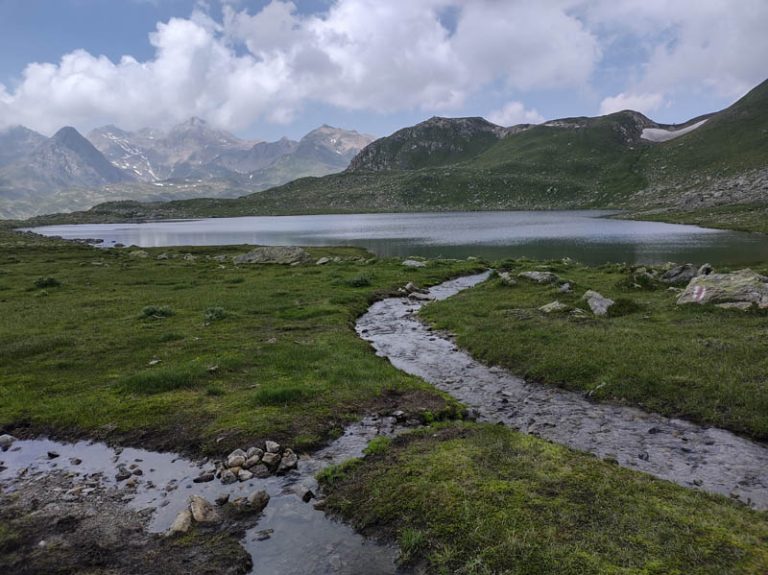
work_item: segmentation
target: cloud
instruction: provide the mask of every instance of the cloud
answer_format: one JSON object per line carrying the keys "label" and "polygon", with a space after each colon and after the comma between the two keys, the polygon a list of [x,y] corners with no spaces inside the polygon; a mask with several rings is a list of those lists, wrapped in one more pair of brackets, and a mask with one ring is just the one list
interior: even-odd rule
{"label": "cloud", "polygon": [[625,110],[633,110],[648,115],[660,109],[664,103],[664,96],[659,93],[645,93],[639,94],[625,93],[621,93],[617,95],[603,99],[600,105],[600,114],[604,115]]}
{"label": "cloud", "polygon": [[487,119],[496,124],[507,127],[519,124],[536,124],[544,122],[545,118],[535,109],[527,110],[522,102],[515,101],[506,103],[501,109],[492,112],[488,114]]}
{"label": "cloud", "polygon": [[[145,62],[126,55],[117,62],[79,50],[64,55],[58,63],[28,64],[15,88],[0,88],[0,125],[19,123],[49,133],[66,123],[85,129],[108,122],[132,129],[148,125],[167,125],[195,114],[225,129],[244,130],[258,121],[289,122],[306,107],[319,103],[343,109],[390,113],[411,110],[447,113],[460,110],[467,98],[493,84],[520,91],[586,84],[601,54],[595,37],[556,1],[539,10],[532,4],[491,0],[334,0],[324,12],[304,14],[291,1],[273,0],[254,13],[235,2],[222,3],[222,21],[213,20],[201,3],[189,18],[175,18],[160,24],[148,38],[156,53]],[[452,13],[451,25],[445,25],[446,10]]]}

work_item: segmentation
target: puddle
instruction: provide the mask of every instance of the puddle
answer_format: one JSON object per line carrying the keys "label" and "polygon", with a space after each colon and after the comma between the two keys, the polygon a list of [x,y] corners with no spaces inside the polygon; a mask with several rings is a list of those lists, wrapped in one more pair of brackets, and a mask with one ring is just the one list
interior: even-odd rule
{"label": "puddle", "polygon": [[[123,491],[125,504],[138,511],[146,509],[153,510],[148,527],[151,532],[165,532],[179,512],[187,506],[189,495],[199,495],[210,501],[228,493],[231,499],[264,489],[272,498],[257,525],[246,532],[242,543],[254,560],[253,575],[356,574],[387,575],[406,573],[395,566],[399,550],[363,538],[348,525],[335,521],[313,507],[314,500],[306,503],[300,498],[307,488],[317,493],[316,473],[327,466],[360,456],[367,443],[378,435],[392,435],[399,432],[394,419],[370,417],[347,428],[344,435],[310,457],[301,457],[297,470],[284,475],[226,485],[217,480],[206,483],[194,483],[193,479],[214,466],[211,461],[195,462],[171,453],[160,453],[130,448],[116,450],[102,443],[62,443],[46,439],[16,441],[8,451],[0,452],[0,488],[13,491],[20,475],[27,481],[41,479],[53,471],[64,471],[82,478],[85,487],[81,495],[86,496],[91,488],[118,488]],[[142,470],[130,480],[137,484],[132,488],[125,487],[126,481],[116,481],[116,474],[120,465]],[[56,493],[55,497],[77,498],[73,493]],[[264,530],[272,530],[269,539],[260,540]],[[48,452],[59,454],[51,459]]]}
{"label": "puddle", "polygon": [[[485,366],[457,348],[449,336],[433,332],[418,319],[416,314],[424,302],[406,298],[390,298],[374,304],[358,321],[356,327],[358,334],[373,345],[378,355],[386,357],[399,369],[422,378],[476,410],[480,420],[503,423],[511,427],[602,458],[613,458],[622,466],[641,471],[685,486],[734,497],[758,509],[768,509],[768,447],[715,428],[704,428],[688,422],[650,414],[634,408],[591,402],[582,395],[554,387],[528,383],[499,368]],[[431,289],[429,293],[437,299],[444,299],[486,280],[489,274],[485,273],[446,282]]]}

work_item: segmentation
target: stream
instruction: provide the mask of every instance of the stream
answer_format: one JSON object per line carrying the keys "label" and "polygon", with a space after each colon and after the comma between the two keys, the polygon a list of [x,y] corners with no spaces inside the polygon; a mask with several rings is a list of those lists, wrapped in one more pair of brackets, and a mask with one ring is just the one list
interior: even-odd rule
{"label": "stream", "polygon": [[[372,344],[378,355],[388,358],[395,367],[421,378],[450,394],[475,411],[481,421],[500,422],[513,428],[603,458],[615,459],[620,465],[689,487],[733,497],[757,509],[768,509],[768,446],[759,444],[720,429],[703,427],[684,421],[644,412],[636,408],[592,402],[583,395],[551,386],[529,383],[500,368],[483,365],[458,348],[449,335],[437,333],[417,319],[418,310],[427,302],[405,297],[395,297],[376,302],[357,322],[356,329],[360,336]],[[436,300],[448,298],[487,279],[490,272],[449,281],[432,288],[428,293]]]}

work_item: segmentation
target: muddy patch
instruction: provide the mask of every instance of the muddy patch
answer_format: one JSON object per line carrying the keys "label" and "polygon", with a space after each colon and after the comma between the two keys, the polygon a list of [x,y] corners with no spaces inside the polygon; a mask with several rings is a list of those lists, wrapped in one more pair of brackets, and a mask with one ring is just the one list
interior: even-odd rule
{"label": "muddy patch", "polygon": [[430,289],[426,298],[401,297],[385,299],[372,305],[366,314],[359,318],[356,327],[358,334],[372,344],[378,355],[388,358],[395,367],[424,379],[474,409],[480,420],[503,423],[517,429],[618,463],[682,485],[732,497],[759,509],[768,509],[768,446],[756,443],[719,429],[701,427],[685,421],[667,418],[629,407],[593,403],[582,395],[550,386],[528,383],[500,368],[485,366],[457,348],[450,335],[436,333],[417,319],[417,311],[431,299],[444,299],[487,279],[487,273],[452,280]]}
{"label": "muddy patch", "polygon": [[[301,456],[297,469],[282,475],[224,485],[218,480],[201,483],[193,481],[214,465],[212,461],[195,462],[177,455],[130,448],[114,449],[102,443],[65,443],[44,439],[16,441],[0,454],[0,513],[4,528],[0,528],[0,572],[33,574],[82,572],[137,573],[221,573],[286,574],[367,573],[378,575],[401,573],[396,565],[399,550],[364,539],[349,526],[334,520],[315,508],[319,491],[314,475],[323,468],[361,455],[368,442],[378,435],[392,435],[401,431],[395,417],[371,417],[346,429],[343,435],[313,456]],[[219,526],[196,526],[189,534],[167,538],[165,534],[176,517],[188,506],[190,496],[197,495],[211,501],[235,500],[264,489],[271,498],[263,513],[253,516],[237,514],[227,502],[220,506],[224,519]]]}

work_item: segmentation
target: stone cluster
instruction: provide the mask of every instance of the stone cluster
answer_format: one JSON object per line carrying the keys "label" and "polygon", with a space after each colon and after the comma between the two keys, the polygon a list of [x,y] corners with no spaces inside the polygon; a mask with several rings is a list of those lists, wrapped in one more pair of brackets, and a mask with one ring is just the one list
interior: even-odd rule
{"label": "stone cluster", "polygon": [[[223,484],[230,484],[239,481],[247,481],[253,478],[264,478],[274,474],[284,474],[296,468],[298,464],[298,456],[289,448],[284,449],[277,443],[273,441],[266,441],[263,448],[253,446],[246,450],[240,449],[234,449],[217,467],[215,474]],[[212,480],[214,474],[208,472],[206,480]]]}

